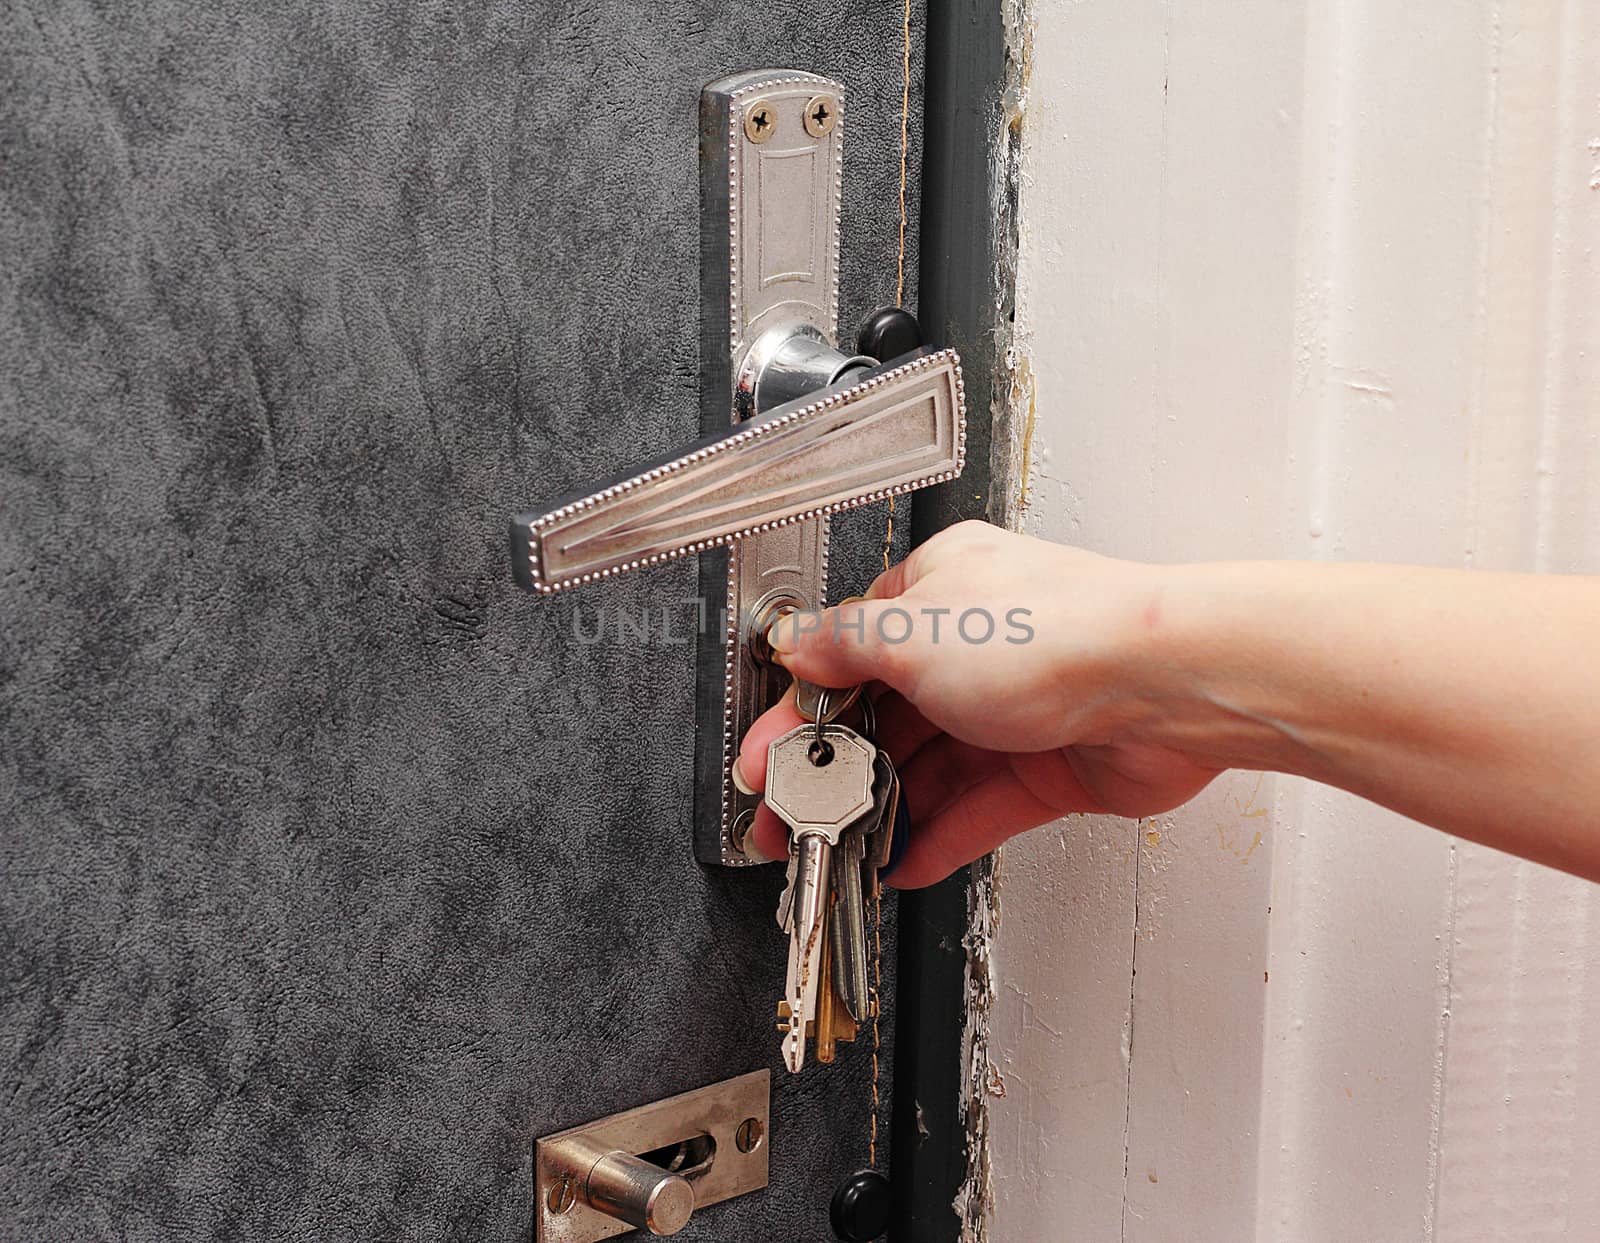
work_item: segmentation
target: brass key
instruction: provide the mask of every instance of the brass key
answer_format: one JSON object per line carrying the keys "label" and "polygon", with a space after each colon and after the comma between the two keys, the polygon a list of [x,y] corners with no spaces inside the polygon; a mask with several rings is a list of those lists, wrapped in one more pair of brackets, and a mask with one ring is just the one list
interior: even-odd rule
{"label": "brass key", "polygon": [[[832,974],[831,948],[825,945],[823,953],[823,978],[819,986],[815,1018],[806,1026],[806,1035],[816,1040],[816,1055],[819,1063],[830,1064],[837,1059],[837,1043],[854,1041],[859,1031],[858,1023],[846,1012],[833,981]],[[778,1032],[785,1034],[790,1032],[793,1023],[788,1001],[780,1001],[778,1007]]]}

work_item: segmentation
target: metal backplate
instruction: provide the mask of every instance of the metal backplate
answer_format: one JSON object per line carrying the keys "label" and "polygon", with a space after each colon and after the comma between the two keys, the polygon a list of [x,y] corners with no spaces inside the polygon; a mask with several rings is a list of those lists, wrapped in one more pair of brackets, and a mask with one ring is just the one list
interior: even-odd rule
{"label": "metal backplate", "polygon": [[[690,1178],[695,1191],[695,1216],[711,1205],[768,1186],[770,1071],[760,1070],[536,1140],[534,1159],[536,1243],[586,1243],[615,1237],[633,1228],[562,1193],[562,1182],[573,1179],[580,1186],[598,1154],[617,1149],[637,1156],[707,1135],[716,1145],[709,1167]],[[555,1211],[569,1202],[565,1212]]]}
{"label": "metal backplate", "polygon": [[[814,330],[830,344],[837,344],[839,225],[845,89],[836,81],[797,70],[747,72],[714,82],[702,92],[700,129],[702,188],[701,281],[702,431],[720,432],[739,419],[733,395],[740,364],[758,337],[773,329]],[[729,775],[740,739],[752,721],[780,695],[788,676],[753,662],[745,638],[745,624],[775,600],[810,609],[824,604],[829,522],[822,517],[742,539],[723,555],[702,555],[701,592],[708,616],[721,622],[710,626],[700,645],[695,846],[702,862],[738,865],[752,862],[739,846],[760,799],[739,793]]]}

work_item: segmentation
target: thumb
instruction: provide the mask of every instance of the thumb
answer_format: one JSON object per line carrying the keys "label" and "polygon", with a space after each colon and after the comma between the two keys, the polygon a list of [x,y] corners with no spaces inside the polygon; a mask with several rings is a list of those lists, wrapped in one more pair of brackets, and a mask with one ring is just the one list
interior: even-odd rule
{"label": "thumb", "polygon": [[770,630],[768,639],[781,664],[797,677],[824,686],[848,686],[878,680],[904,693],[915,680],[931,651],[911,610],[897,599],[850,600],[823,611],[799,611],[781,618]]}

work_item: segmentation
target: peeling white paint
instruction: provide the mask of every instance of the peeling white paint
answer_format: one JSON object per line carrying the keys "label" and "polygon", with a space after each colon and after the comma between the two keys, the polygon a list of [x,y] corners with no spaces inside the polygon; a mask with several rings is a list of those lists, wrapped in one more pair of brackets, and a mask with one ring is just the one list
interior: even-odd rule
{"label": "peeling white paint", "polygon": [[1004,1082],[991,1058],[991,1022],[994,1005],[994,981],[991,952],[999,922],[1000,857],[974,864],[969,890],[968,930],[964,943],[967,952],[966,1013],[963,1047],[962,1117],[967,1138],[967,1174],[952,1206],[962,1223],[962,1243],[984,1243],[993,1206],[990,1172],[989,1101],[1006,1096]]}
{"label": "peeling white paint", "polygon": [[[962,1243],[986,1243],[993,1205],[990,1159],[990,1100],[1005,1098],[1004,1080],[991,1057],[991,1024],[996,997],[991,952],[1000,921],[1000,880],[1004,860],[1000,853],[972,865],[968,899],[968,930],[964,943],[967,959],[961,1112],[966,1138],[966,1173],[952,1206],[962,1225]],[[1032,45],[1031,0],[999,0],[1006,34],[1006,64],[995,147],[991,208],[996,218],[995,291],[999,301],[995,321],[1001,334],[1009,332],[1018,257],[1017,206],[1023,131],[1027,112]],[[1025,445],[1032,434],[1031,403],[1023,393],[1031,391],[1031,379],[1008,338],[996,341],[999,364],[993,407],[992,477],[1001,483],[1002,496],[993,519],[1006,522],[1013,505],[1025,504],[1025,496],[1004,496],[1005,481],[1027,477]]]}
{"label": "peeling white paint", "polygon": [[[1017,321],[1009,349],[1010,470],[1028,470],[1009,517],[1022,528],[1116,555],[1163,560],[1284,556],[1600,572],[1600,114],[1600,7],[1591,0],[1242,0],[1187,6],[1172,0],[1034,0],[1027,122],[1022,132]],[[1079,818],[1015,841],[1005,849],[1005,916],[989,954],[988,1052],[968,1087],[985,1104],[990,1241],[1600,1239],[1600,1187],[1588,1151],[1600,1090],[1600,889],[1439,835],[1338,792],[1288,779],[1236,773],[1159,823]]]}

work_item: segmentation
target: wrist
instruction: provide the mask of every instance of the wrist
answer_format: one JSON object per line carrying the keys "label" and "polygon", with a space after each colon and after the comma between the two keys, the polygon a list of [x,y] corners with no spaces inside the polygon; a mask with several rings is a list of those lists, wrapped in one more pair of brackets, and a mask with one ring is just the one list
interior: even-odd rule
{"label": "wrist", "polygon": [[1295,769],[1301,744],[1293,724],[1295,671],[1285,665],[1283,637],[1295,630],[1293,565],[1265,562],[1149,566],[1152,576],[1134,638],[1129,684],[1137,688],[1140,739],[1177,750],[1217,768]]}

